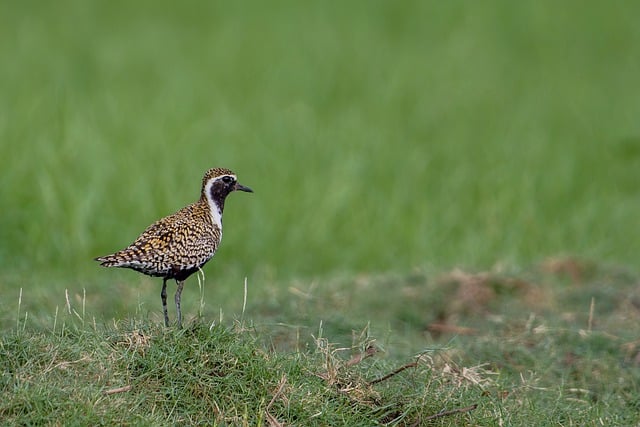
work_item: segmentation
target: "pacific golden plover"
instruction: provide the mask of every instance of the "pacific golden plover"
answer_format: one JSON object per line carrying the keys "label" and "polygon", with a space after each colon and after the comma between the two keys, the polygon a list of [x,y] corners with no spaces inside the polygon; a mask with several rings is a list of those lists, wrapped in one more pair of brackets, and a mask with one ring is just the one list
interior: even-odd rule
{"label": "pacific golden plover", "polygon": [[166,280],[175,279],[177,284],[175,298],[178,326],[182,327],[182,318],[180,304],[184,281],[214,256],[222,237],[222,215],[226,197],[233,191],[253,192],[251,189],[238,183],[236,176],[232,171],[222,168],[212,168],[206,172],[203,178],[200,199],[196,202],[181,209],[175,213],[159,220],[151,225],[129,246],[113,254],[95,258],[105,267],[114,267],[129,268],[150,276],[163,277],[163,285],[161,295],[165,325],[169,325],[166,297]]}

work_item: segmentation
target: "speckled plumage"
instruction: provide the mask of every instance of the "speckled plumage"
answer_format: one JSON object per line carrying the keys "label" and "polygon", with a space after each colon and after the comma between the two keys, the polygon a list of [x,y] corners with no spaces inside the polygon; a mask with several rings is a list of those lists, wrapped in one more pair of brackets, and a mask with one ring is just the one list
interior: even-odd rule
{"label": "speckled plumage", "polygon": [[175,279],[177,283],[176,301],[179,327],[181,323],[180,297],[184,281],[213,257],[221,240],[222,234],[222,215],[225,200],[228,194],[234,191],[253,192],[250,188],[243,186],[237,182],[236,176],[232,171],[222,168],[214,168],[207,171],[203,177],[200,200],[181,209],[175,213],[159,220],[151,225],[129,246],[113,254],[95,258],[105,267],[117,267],[133,269],[147,275],[163,278],[162,298],[165,323],[168,327],[168,317],[166,303],[166,280]]}

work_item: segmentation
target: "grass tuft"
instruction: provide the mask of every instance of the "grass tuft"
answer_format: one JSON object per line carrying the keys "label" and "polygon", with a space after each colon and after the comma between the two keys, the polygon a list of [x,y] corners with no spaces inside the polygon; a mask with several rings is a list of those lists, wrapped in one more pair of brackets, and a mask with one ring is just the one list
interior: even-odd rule
{"label": "grass tuft", "polygon": [[[32,333],[28,338],[13,333],[2,338],[3,398],[0,407],[0,415],[7,424],[65,424],[79,422],[93,424],[135,424],[176,423],[230,425],[278,425],[289,424],[322,425],[415,422],[426,409],[415,404],[415,399],[423,400],[435,365],[430,358],[418,358],[409,372],[396,371],[389,375],[383,375],[392,367],[390,363],[368,363],[368,357],[346,360],[341,355],[355,349],[337,348],[324,339],[317,339],[317,349],[308,353],[275,353],[259,345],[255,332],[194,322],[183,330],[170,330],[149,324],[117,324],[110,328],[86,328],[77,318],[75,324],[57,332]],[[478,394],[483,373],[448,367],[443,372],[457,388],[457,397]],[[447,389],[448,383],[444,382],[438,386]]]}

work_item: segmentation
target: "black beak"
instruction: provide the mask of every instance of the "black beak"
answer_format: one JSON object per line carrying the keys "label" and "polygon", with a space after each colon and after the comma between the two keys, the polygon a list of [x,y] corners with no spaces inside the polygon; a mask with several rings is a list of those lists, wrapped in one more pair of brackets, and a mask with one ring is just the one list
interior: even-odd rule
{"label": "black beak", "polygon": [[253,191],[251,188],[244,186],[239,183],[236,183],[234,190],[237,191],[241,191],[253,193]]}

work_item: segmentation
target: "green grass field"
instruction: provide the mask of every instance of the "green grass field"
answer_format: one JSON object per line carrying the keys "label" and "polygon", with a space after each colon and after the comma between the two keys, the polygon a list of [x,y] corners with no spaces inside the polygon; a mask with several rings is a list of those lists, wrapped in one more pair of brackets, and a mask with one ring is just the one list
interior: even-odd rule
{"label": "green grass field", "polygon": [[[279,2],[91,2],[65,0],[53,3],[8,1],[0,5],[0,156],[3,160],[0,190],[0,288],[5,372],[0,418],[56,423],[58,412],[36,402],[59,401],[67,421],[85,419],[88,424],[182,422],[277,425],[274,420],[290,424],[451,423],[513,425],[533,419],[540,425],[628,425],[638,423],[637,285],[640,275],[640,84],[640,7],[632,3],[574,2]],[[219,252],[208,266],[202,293],[194,276],[182,296],[190,333],[162,331],[159,295],[161,282],[132,272],[100,269],[93,258],[127,246],[149,223],[197,199],[203,171],[214,166],[230,167],[256,193],[231,195],[225,207],[225,236]],[[235,384],[257,399],[207,403],[220,406],[212,419],[192,388],[184,408],[162,391],[204,372],[181,372],[150,389],[167,397],[164,407],[140,390],[156,374],[141,355],[160,356],[176,346],[176,361],[190,362],[189,345],[225,346],[216,357],[232,359],[264,354],[252,377]],[[66,374],[98,379],[78,385],[82,416],[70,410],[64,394],[51,396],[67,378],[51,367],[83,359]],[[339,372],[340,382],[300,373],[328,373],[326,353],[342,364],[374,337],[380,353]],[[291,401],[308,392],[318,399],[296,409],[277,399],[267,407],[285,372]],[[413,360],[420,355],[415,373],[403,372],[373,388],[366,382]],[[109,401],[101,392],[122,381],[135,387]],[[430,420],[427,415],[474,404],[479,409]],[[481,381],[448,377],[454,366],[470,369]],[[139,331],[149,351],[119,345]],[[321,323],[326,342],[350,351],[332,353],[316,341]],[[113,407],[139,414],[133,419],[105,416]],[[52,358],[41,355],[43,348],[66,348],[70,353]],[[335,386],[353,379],[357,397]],[[242,313],[245,276],[248,284],[246,310]],[[27,381],[20,371],[40,371]],[[35,377],[43,390],[28,388]],[[208,393],[219,386],[207,381]]]}

